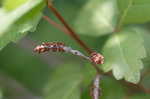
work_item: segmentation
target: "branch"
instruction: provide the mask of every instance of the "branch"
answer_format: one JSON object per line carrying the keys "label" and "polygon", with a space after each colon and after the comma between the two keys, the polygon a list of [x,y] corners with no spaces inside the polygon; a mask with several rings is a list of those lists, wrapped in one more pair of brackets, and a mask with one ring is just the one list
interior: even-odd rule
{"label": "branch", "polygon": [[66,46],[63,42],[45,42],[47,43],[42,43],[42,44],[37,46],[34,48],[34,52],[43,53],[50,51],[55,52],[63,52],[70,53],[74,55],[79,56],[91,62],[92,60],[88,57],[81,53],[80,51],[72,49],[70,46]]}
{"label": "branch", "polygon": [[91,92],[90,91],[92,98],[93,99],[100,99],[101,91],[100,84],[100,80],[101,76],[98,74],[96,74],[96,76],[94,80],[92,85]]}
{"label": "branch", "polygon": [[79,45],[86,51],[87,51],[87,53],[91,54],[93,51],[83,42],[75,32],[67,23],[61,15],[57,10],[54,6],[53,8],[53,5],[47,0],[46,0],[48,8],[51,9],[51,10],[54,14],[60,21],[68,31],[69,35],[75,40],[76,40]]}
{"label": "branch", "polygon": [[[66,28],[60,25],[55,22],[50,18],[48,16],[43,16],[44,19],[48,22],[62,31],[65,32],[66,34],[70,34],[69,30]],[[96,71],[97,71],[97,73],[99,73],[99,74],[103,74],[103,71],[100,70],[99,67],[96,64],[92,63],[92,66],[95,68]],[[96,56],[98,55],[98,58],[101,59],[101,57],[103,58],[103,56],[100,55],[98,52]],[[97,60],[97,57],[95,57],[95,54],[93,58]],[[102,62],[103,63],[103,59],[102,59],[102,61],[100,60],[101,62],[100,63]],[[92,52],[91,54],[93,54]],[[72,36],[74,38],[74,37]],[[101,57],[100,56],[101,56]]]}
{"label": "branch", "polygon": [[[146,91],[142,89],[144,88],[140,87],[139,86],[139,85],[132,84],[127,82],[123,80],[119,81],[122,82],[120,83],[126,86],[126,87],[133,91],[136,91],[134,90],[138,91],[138,90],[143,92],[146,93],[150,93],[150,92],[147,88]],[[50,18],[47,16],[43,16],[44,19],[57,28],[62,31],[66,33],[66,34],[70,34],[70,32],[68,31],[69,30],[59,24],[55,22]],[[109,76],[116,80],[112,75],[112,73],[111,72],[103,73],[96,64],[92,64],[93,66],[99,74],[101,74]]]}
{"label": "branch", "polygon": [[60,30],[67,34],[70,34],[68,30],[61,25],[57,23],[47,16],[43,16],[43,19],[47,21],[47,22],[51,24]]}

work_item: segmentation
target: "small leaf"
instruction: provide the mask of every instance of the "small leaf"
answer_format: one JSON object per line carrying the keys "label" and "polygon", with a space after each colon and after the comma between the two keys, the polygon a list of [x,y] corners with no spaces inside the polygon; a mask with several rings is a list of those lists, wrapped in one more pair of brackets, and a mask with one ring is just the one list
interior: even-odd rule
{"label": "small leaf", "polygon": [[43,9],[43,4],[42,0],[31,0],[27,2],[21,6],[20,6],[14,10],[10,12],[8,12],[3,8],[0,9],[0,28],[1,26],[0,31],[0,49],[1,49],[10,42],[13,41],[15,41],[23,36],[27,32],[34,28],[34,30],[36,26],[41,17],[42,14],[41,13],[42,7]]}
{"label": "small leaf", "polygon": [[43,99],[61,99],[59,98],[64,99],[80,99],[80,95],[79,86],[82,80],[81,78],[82,76],[81,77],[81,72],[79,67],[74,65],[75,64],[69,64],[61,66],[60,67],[56,69],[56,70],[51,76],[51,78],[48,84],[49,85],[45,87],[45,98]]}
{"label": "small leaf", "polygon": [[120,17],[119,23],[120,25],[123,24],[138,24],[145,23],[149,21],[150,21],[150,16],[149,12],[150,8],[150,0],[117,0],[118,2],[118,6],[120,13],[119,17]]}
{"label": "small leaf", "polygon": [[140,71],[143,67],[143,65],[141,59],[145,57],[146,57],[145,49],[143,44],[143,40],[141,35],[141,31],[138,31],[137,27],[129,27],[120,32],[121,33],[116,33],[111,36],[106,43],[103,49],[103,54],[105,58],[105,63],[103,66],[103,70],[106,72],[112,70],[113,74],[117,80],[119,80],[123,78],[128,81],[134,83],[138,83],[140,79]]}
{"label": "small leaf", "polygon": [[109,33],[113,31],[116,23],[116,16],[115,16],[117,11],[116,2],[115,0],[89,0],[85,6],[81,10],[78,17],[77,18],[75,24],[75,28],[79,33],[84,34],[95,36],[104,34]]}

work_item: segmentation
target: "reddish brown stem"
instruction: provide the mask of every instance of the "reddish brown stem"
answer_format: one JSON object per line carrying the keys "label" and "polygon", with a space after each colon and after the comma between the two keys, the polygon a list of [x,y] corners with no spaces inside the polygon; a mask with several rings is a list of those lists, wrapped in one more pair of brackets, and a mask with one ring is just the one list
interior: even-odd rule
{"label": "reddish brown stem", "polygon": [[54,6],[53,8],[53,5],[47,0],[45,1],[47,1],[47,5],[50,10],[51,8],[51,10],[55,15],[61,22],[68,31],[69,35],[81,45],[81,48],[82,46],[84,50],[87,51],[88,54],[91,54],[93,51],[83,42],[75,32],[67,23],[61,15],[57,10]]}
{"label": "reddish brown stem", "polygon": [[144,92],[148,94],[150,94],[150,89],[145,88],[142,84],[138,84],[139,88]]}
{"label": "reddish brown stem", "polygon": [[[58,28],[64,31],[64,32],[69,34],[85,51],[87,51],[88,54],[91,54],[93,51],[88,47],[87,46],[79,37],[74,31],[67,23],[61,15],[56,9],[57,8],[54,8],[52,4],[51,3],[51,2],[47,1],[49,0],[46,0],[48,8],[51,9],[51,10],[54,14],[64,26],[65,27],[61,27],[61,25],[59,25],[53,21],[48,17],[44,17],[48,22],[53,24],[54,25]],[[102,72],[95,63],[94,65],[93,63],[93,66],[97,72],[97,73],[101,74]],[[64,28],[66,29],[63,29]]]}
{"label": "reddish brown stem", "polygon": [[65,33],[69,34],[69,31],[65,28],[51,19],[47,16],[43,16],[44,19],[54,26],[57,27],[57,28]]}

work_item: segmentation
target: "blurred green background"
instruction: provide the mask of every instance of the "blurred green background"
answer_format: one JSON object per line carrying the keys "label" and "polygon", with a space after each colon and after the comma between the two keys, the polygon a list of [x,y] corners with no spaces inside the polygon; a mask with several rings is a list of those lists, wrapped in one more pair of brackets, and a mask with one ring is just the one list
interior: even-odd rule
{"label": "blurred green background", "polygon": [[[51,52],[43,54],[37,54],[32,51],[34,47],[42,42],[58,41],[65,42],[69,46],[73,48],[81,51],[86,54],[75,41],[70,38],[70,37],[47,22],[43,19],[41,19],[36,31],[27,35],[22,39],[16,43],[12,43],[7,45],[0,53],[0,99],[92,99],[89,95],[89,90],[91,82],[95,74],[95,72],[88,62],[76,56],[64,53],[53,53]],[[150,99],[150,95],[145,93],[138,88],[124,84],[120,81],[118,81],[111,77],[107,76],[103,76],[101,81],[102,95],[102,99]],[[79,13],[81,13],[80,10],[86,4],[88,0],[54,0],[54,4],[58,9],[64,17],[69,24],[74,28],[76,28],[75,24]],[[80,35],[81,39],[85,41],[92,49],[100,52],[105,42],[109,36],[109,33],[101,36],[91,36],[85,35],[81,33]],[[141,83],[145,88],[150,88],[150,78],[147,74],[143,79]],[[44,14],[50,16],[54,20],[59,23],[53,14],[46,8],[44,11]],[[149,60],[143,60],[146,61],[145,68],[142,72],[149,69]],[[80,27],[80,23],[78,22],[78,23]]]}

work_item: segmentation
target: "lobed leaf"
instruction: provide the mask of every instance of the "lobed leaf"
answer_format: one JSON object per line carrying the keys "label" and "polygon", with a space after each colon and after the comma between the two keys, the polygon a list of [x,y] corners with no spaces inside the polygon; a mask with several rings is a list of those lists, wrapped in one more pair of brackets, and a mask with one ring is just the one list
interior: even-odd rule
{"label": "lobed leaf", "polygon": [[128,27],[130,28],[126,28],[122,31],[118,33],[113,34],[108,40],[104,46],[103,50],[103,54],[105,58],[105,63],[103,66],[103,70],[106,72],[112,70],[113,74],[117,80],[119,80],[123,78],[128,81],[134,83],[138,83],[140,79],[140,71],[143,67],[143,65],[141,59],[145,57],[146,56],[145,49],[143,44],[142,33],[141,31],[138,31],[138,27]]}

